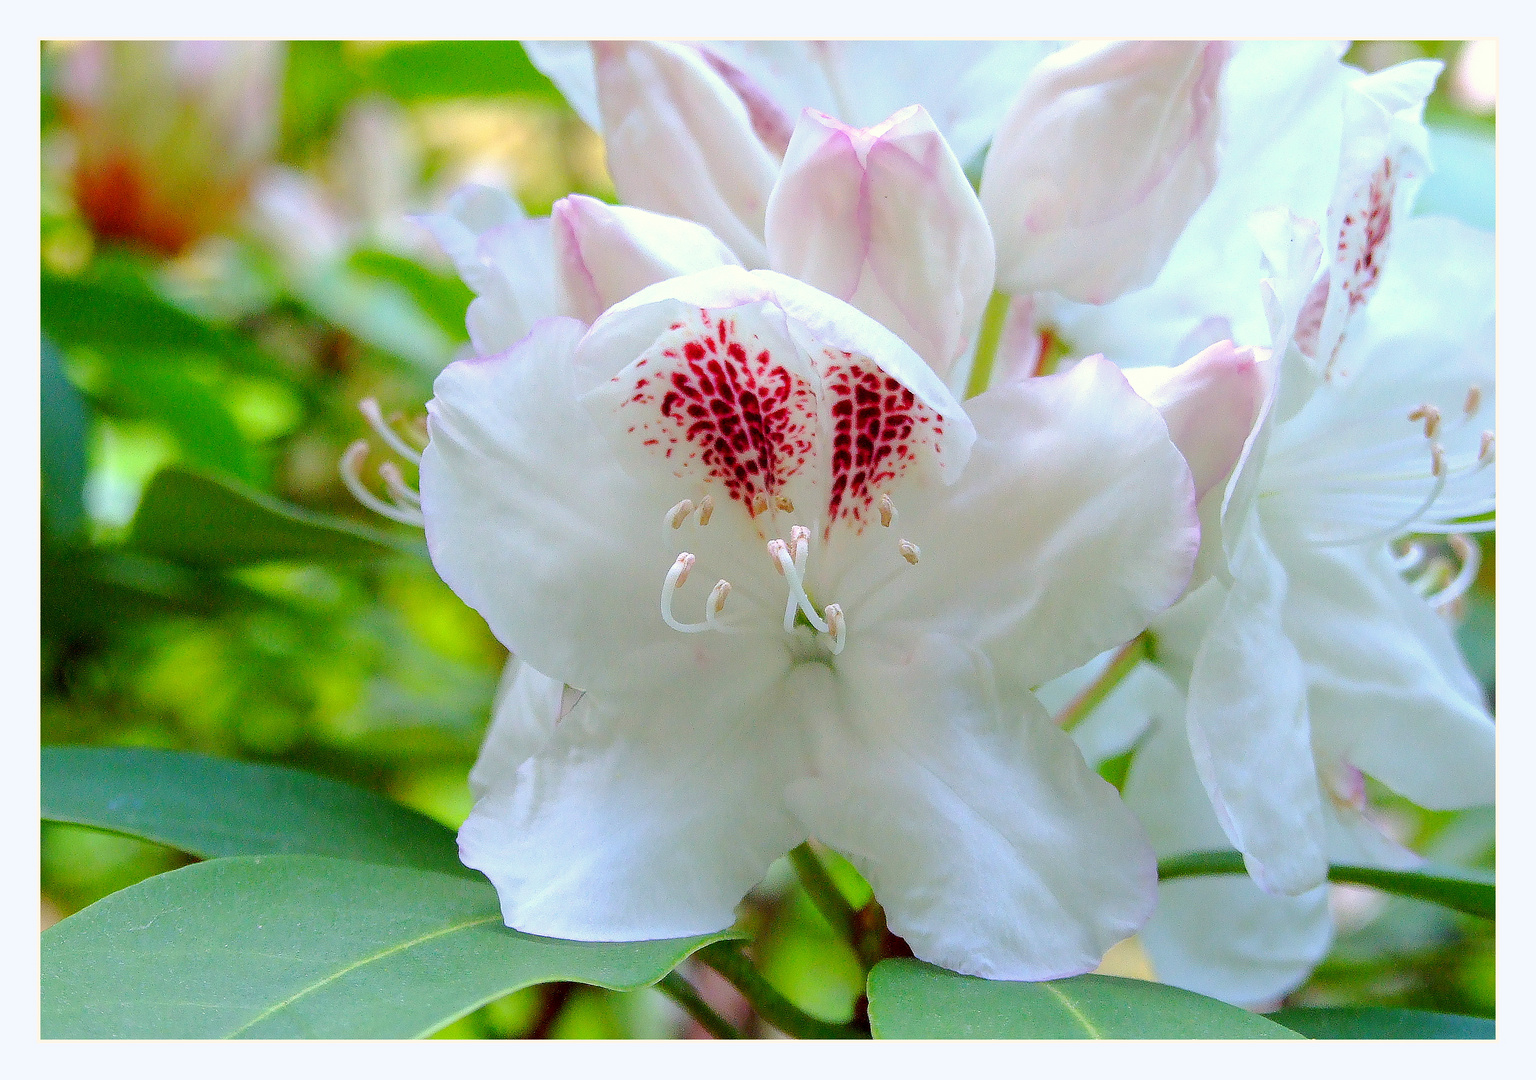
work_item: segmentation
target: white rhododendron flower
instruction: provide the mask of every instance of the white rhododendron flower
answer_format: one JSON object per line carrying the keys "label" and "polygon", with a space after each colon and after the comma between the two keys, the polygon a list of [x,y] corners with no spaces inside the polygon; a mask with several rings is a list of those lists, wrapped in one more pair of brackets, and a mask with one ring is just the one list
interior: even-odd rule
{"label": "white rhododendron flower", "polygon": [[1160,418],[1110,365],[1093,359],[1062,376],[1007,385],[960,406],[926,364],[896,336],[842,301],[772,272],[723,267],[657,284],[612,307],[588,329],[572,319],[543,320],[507,354],[450,365],[436,384],[420,496],[436,567],[524,664],[503,701],[475,777],[480,799],[460,835],[463,858],[497,884],[508,924],[528,932],[586,940],[654,938],[719,930],[773,860],[812,835],[846,854],[870,880],[894,930],[923,958],[979,976],[1040,979],[1086,971],[1149,916],[1156,884],[1151,853],[1113,788],[1092,774],[1027,690],[1135,634],[1184,590],[1198,542],[1192,477]]}

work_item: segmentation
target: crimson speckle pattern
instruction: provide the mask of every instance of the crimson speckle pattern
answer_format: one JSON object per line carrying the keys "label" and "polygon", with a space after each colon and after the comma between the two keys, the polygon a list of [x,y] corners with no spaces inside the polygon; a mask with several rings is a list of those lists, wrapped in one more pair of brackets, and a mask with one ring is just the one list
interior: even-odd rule
{"label": "crimson speckle pattern", "polygon": [[842,515],[852,519],[860,533],[868,523],[870,509],[880,492],[888,488],[915,459],[919,448],[927,448],[935,455],[941,454],[942,417],[917,400],[912,391],[865,360],[848,353],[828,352],[822,368],[833,423],[831,475],[826,532]]}
{"label": "crimson speckle pattern", "polygon": [[815,459],[828,462],[830,483],[823,523],[826,538],[838,520],[848,520],[860,533],[871,520],[874,502],[921,456],[940,456],[943,417],[918,400],[912,391],[864,357],[838,350],[821,350],[801,373],[774,356],[774,350],[732,316],[699,309],[698,318],[673,324],[651,349],[615,379],[632,381],[618,408],[628,434],[650,452],[662,455],[678,478],[697,477],[717,482],[750,512],[760,496],[769,503]]}
{"label": "crimson speckle pattern", "polygon": [[740,330],[731,316],[716,317],[701,309],[698,323],[676,324],[630,371],[635,377],[634,390],[620,408],[640,413],[641,418],[627,430],[642,437],[640,442],[671,461],[676,476],[685,477],[702,470],[751,511],[756,495],[771,500],[806,464],[814,452],[817,409],[815,388],[780,363],[754,333]]}
{"label": "crimson speckle pattern", "polygon": [[1344,217],[1337,243],[1336,261],[1345,269],[1344,286],[1348,296],[1351,313],[1364,303],[1374,291],[1380,273],[1382,249],[1390,232],[1392,221],[1392,208],[1397,182],[1393,159],[1387,156],[1372,178],[1364,196],[1365,206],[1357,207]]}

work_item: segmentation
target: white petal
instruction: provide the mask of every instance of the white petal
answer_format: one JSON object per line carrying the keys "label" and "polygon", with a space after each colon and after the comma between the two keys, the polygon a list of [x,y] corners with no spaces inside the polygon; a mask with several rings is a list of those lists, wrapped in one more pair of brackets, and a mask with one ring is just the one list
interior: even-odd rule
{"label": "white petal", "polygon": [[979,203],[958,162],[921,106],[910,106],[871,128],[857,130],[810,109],[801,116],[768,207],[767,231],[770,262],[773,268],[848,301],[900,335],[943,376],[971,345],[992,287],[994,263],[991,235]]}
{"label": "white petal", "polygon": [[506,664],[497,689],[492,717],[475,764],[469,775],[469,785],[477,800],[484,795],[498,776],[513,771],[547,743],[563,713],[566,687],[561,681],[551,679],[512,656]]}
{"label": "white petal", "polygon": [[1024,41],[750,41],[708,43],[707,48],[728,60],[758,83],[793,117],[809,106],[854,126],[869,126],[910,104],[924,105],[960,161],[968,163],[988,143],[1007,107],[1034,65],[1054,47],[1048,43]]}
{"label": "white petal", "polygon": [[570,299],[573,314],[590,323],[607,308],[647,286],[675,277],[721,265],[739,265],[738,260],[709,230],[693,222],[630,207],[609,205],[583,195],[571,195],[555,203],[551,213],[555,256],[564,292]]}
{"label": "white petal", "polygon": [[1181,342],[1211,316],[1227,318],[1233,339],[1244,346],[1267,341],[1265,311],[1252,286],[1252,269],[1259,265],[1260,247],[1247,225],[1254,212],[1280,205],[1314,221],[1324,221],[1337,174],[1344,87],[1357,72],[1339,62],[1342,46],[1334,42],[1250,42],[1241,43],[1228,65],[1220,105],[1225,128],[1221,170],[1209,196],[1190,219],[1154,284],[1104,306],[1068,305],[1056,312],[1064,336],[1083,352],[1100,351],[1125,366],[1177,363]]}
{"label": "white petal", "polygon": [[999,386],[967,402],[978,433],[967,468],[954,488],[896,507],[901,516],[891,530],[920,546],[919,565],[866,563],[859,577],[850,574],[837,591],[851,615],[869,626],[910,619],[985,647],[1003,675],[1025,689],[1045,682],[1134,637],[1185,589],[1199,541],[1191,475],[1158,413],[1132,390],[1116,367],[1092,357],[1066,373]]}
{"label": "white petal", "polygon": [[1251,876],[1267,891],[1300,895],[1325,881],[1324,828],[1308,722],[1304,670],[1281,622],[1287,574],[1266,545],[1259,524],[1249,523],[1232,564],[1234,583],[1195,657],[1188,690],[1188,734],[1196,765],[1222,828],[1234,846],[1243,853]]}
{"label": "white petal", "polygon": [[597,132],[602,133],[602,121],[598,103],[598,90],[591,49],[586,41],[524,41],[523,45],[532,63],[555,84],[567,101],[587,125]]}
{"label": "white petal", "polygon": [[[1333,938],[1325,885],[1298,896],[1266,894],[1245,876],[1221,875],[1161,882],[1157,910],[1140,935],[1159,980],[1245,1007],[1270,1001],[1299,986],[1326,954]],[[1159,857],[1228,847],[1227,840],[1209,805],[1180,723],[1158,724],[1138,748],[1122,789],[1128,806],[1136,813]]]}
{"label": "white petal", "polygon": [[1285,626],[1306,665],[1315,740],[1325,755],[1347,761],[1419,804],[1437,811],[1494,802],[1494,725],[1448,625],[1396,574],[1385,546],[1371,551],[1301,547],[1282,551],[1291,583],[1285,610]]}
{"label": "white petal", "polygon": [[767,265],[763,239],[764,213],[779,165],[754,132],[750,116],[737,95],[695,50],[685,46],[640,42],[598,42],[593,47],[609,172],[623,201],[642,208],[695,220],[711,229],[748,266]]}
{"label": "white petal", "polygon": [[1074,745],[1031,700],[1021,718],[1002,716],[987,662],[980,654],[937,637],[883,635],[851,640],[835,675],[812,664],[797,670],[802,707],[811,717],[813,777],[790,786],[789,803],[813,835],[846,854],[869,880],[894,932],[905,938],[918,957],[964,973],[1002,979],[1052,979],[1092,970],[1110,946],[1135,931],[1149,914],[1155,887],[1152,855],[1114,789],[1087,769]]}
{"label": "white petal", "polygon": [[[663,622],[659,606],[662,583],[681,546],[677,536],[661,519],[677,496],[628,475],[575,396],[570,361],[584,326],[574,320],[548,320],[509,353],[487,360],[452,363],[438,378],[428,410],[431,441],[422,458],[421,487],[427,539],[435,567],[459,596],[483,615],[502,644],[541,672],[587,691],[697,679],[730,667],[731,657],[760,646],[750,634],[678,634]],[[708,586],[686,584],[701,615]],[[701,564],[697,576],[705,578],[711,567]]]}
{"label": "white petal", "polygon": [[1077,44],[1050,56],[1035,68],[997,131],[983,174],[981,197],[998,242],[998,287],[1011,293],[1053,290],[1080,302],[1101,303],[1153,282],[1188,219],[1211,191],[1217,173],[1216,150],[1222,119],[1217,89],[1232,46],[1221,42],[1123,42],[1107,45]]}
{"label": "white petal", "polygon": [[496,884],[507,925],[529,933],[585,941],[646,940],[712,932],[732,924],[735,906],[774,861],[806,836],[784,807],[783,788],[806,772],[800,722],[786,711],[780,691],[789,658],[781,652],[776,663],[743,664],[730,679],[700,680],[642,692],[587,694],[557,726],[547,746],[517,767],[486,777],[487,790],[459,833],[461,858]]}

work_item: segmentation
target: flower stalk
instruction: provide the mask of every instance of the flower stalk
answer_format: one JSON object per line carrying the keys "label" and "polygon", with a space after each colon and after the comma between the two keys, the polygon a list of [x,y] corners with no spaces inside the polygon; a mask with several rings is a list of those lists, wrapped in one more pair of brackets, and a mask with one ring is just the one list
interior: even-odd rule
{"label": "flower stalk", "polygon": [[1012,297],[1002,292],[994,291],[984,311],[981,328],[978,335],[975,356],[967,383],[965,397],[969,399],[985,391],[990,383],[997,351],[1006,322]]}
{"label": "flower stalk", "polygon": [[690,983],[674,970],[666,975],[656,985],[658,989],[682,1008],[712,1036],[717,1039],[739,1039],[743,1037],[740,1031],[711,1007]]}
{"label": "flower stalk", "polygon": [[1141,661],[1150,657],[1149,636],[1145,631],[1120,649],[1103,673],[1066,706],[1056,719],[1061,729],[1070,732],[1100,704]]}
{"label": "flower stalk", "polygon": [[868,1039],[869,1031],[851,1024],[839,1024],[821,1020],[802,1011],[776,990],[753,966],[735,941],[721,941],[708,946],[696,954],[699,959],[727,979],[747,1000],[761,1018],[791,1037],[806,1039]]}
{"label": "flower stalk", "polygon": [[789,858],[804,888],[815,906],[840,938],[850,941],[854,931],[856,914],[828,872],[824,863],[806,841],[789,852]]}

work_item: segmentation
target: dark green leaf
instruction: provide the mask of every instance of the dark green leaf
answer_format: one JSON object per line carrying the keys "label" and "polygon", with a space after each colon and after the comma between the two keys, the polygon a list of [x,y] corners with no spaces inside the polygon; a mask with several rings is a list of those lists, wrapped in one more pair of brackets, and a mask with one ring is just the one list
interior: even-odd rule
{"label": "dark green leaf", "polygon": [[294,769],[167,750],[107,747],[45,747],[42,752],[41,816],[47,820],[90,826],[160,843],[204,858],[264,854],[311,854],[480,877],[460,864],[453,832],[425,816],[366,790]]}
{"label": "dark green leaf", "polygon": [[488,883],[425,871],[298,855],[216,859],[157,876],[100,901],[52,927],[42,937],[42,1033],[45,1038],[400,1038],[427,1035],[495,998],[538,982],[575,981],[617,990],[652,985],[696,949],[734,933],[653,942],[585,943],[526,936],[503,926],[496,893]]}
{"label": "dark green leaf", "polygon": [[424,543],[293,506],[234,482],[171,467],[156,474],[147,487],[133,525],[130,548],[196,566],[236,566],[276,560],[355,560],[403,553],[425,555]]}
{"label": "dark green leaf", "polygon": [[[1393,894],[1431,902],[1466,913],[1492,919],[1495,914],[1495,877],[1488,871],[1427,865],[1420,870],[1400,871],[1358,866],[1334,865],[1329,868],[1328,879],[1335,882],[1365,885]],[[1161,860],[1158,867],[1160,880],[1211,874],[1239,874],[1247,873],[1240,853],[1216,851],[1186,854]]]}
{"label": "dark green leaf", "polygon": [[152,352],[198,353],[236,360],[251,369],[266,372],[276,371],[276,364],[243,339],[180,308],[157,294],[145,283],[123,273],[97,279],[63,277],[44,272],[41,281],[41,319],[44,330],[61,346],[89,345],[111,355],[127,350],[137,353]]}
{"label": "dark green leaf", "polygon": [[972,1038],[1106,1039],[1252,1039],[1297,1038],[1294,1032],[1246,1010],[1160,983],[1098,975],[1085,975],[1047,982],[1001,982],[966,976],[911,959],[884,960],[871,971],[868,987],[871,1028],[875,1038],[894,1039]]}
{"label": "dark green leaf", "polygon": [[105,413],[122,412],[161,423],[175,438],[184,456],[193,467],[224,473],[249,483],[259,480],[257,458],[227,407],[213,391],[174,368],[156,363],[135,362],[114,367],[110,385],[99,399]]}
{"label": "dark green leaf", "polygon": [[479,40],[422,42],[397,45],[380,54],[369,73],[369,84],[404,102],[437,98],[518,95],[554,102],[565,100],[550,80],[533,66],[520,42]]}
{"label": "dark green leaf", "polygon": [[41,339],[41,373],[40,377],[42,505],[43,523],[59,537],[72,537],[82,532],[87,522],[83,497],[88,465],[88,440],[91,414],[84,397],[64,373],[58,350],[46,336]]}
{"label": "dark green leaf", "polygon": [[1495,1039],[1495,1023],[1492,1019],[1409,1009],[1377,1007],[1333,1007],[1329,1008],[1289,1008],[1268,1014],[1268,1018],[1312,1039]]}

